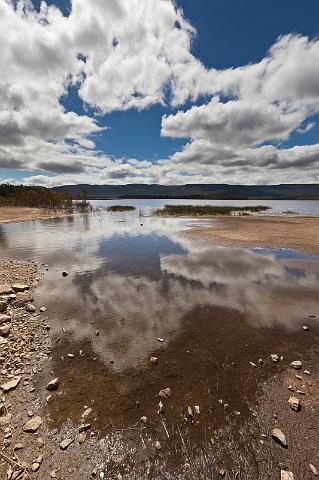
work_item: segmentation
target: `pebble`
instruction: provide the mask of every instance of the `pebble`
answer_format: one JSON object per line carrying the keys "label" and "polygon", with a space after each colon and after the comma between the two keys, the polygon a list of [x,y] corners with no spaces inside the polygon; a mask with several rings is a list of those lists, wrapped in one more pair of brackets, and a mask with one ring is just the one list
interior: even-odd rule
{"label": "pebble", "polygon": [[28,433],[32,433],[36,432],[41,425],[42,424],[42,420],[40,416],[37,416],[33,418],[26,423],[23,428],[23,431]]}
{"label": "pebble", "polygon": [[46,389],[50,391],[57,389],[57,388],[59,384],[59,377],[56,377],[47,384]]}
{"label": "pebble", "polygon": [[309,331],[309,327],[305,325],[303,327],[304,332],[305,331]]}
{"label": "pebble", "polygon": [[249,362],[252,367],[257,368],[257,365],[253,362]]}
{"label": "pebble", "polygon": [[170,398],[171,396],[171,390],[168,386],[167,388],[165,388],[161,390],[160,389],[159,396],[162,398]]}
{"label": "pebble", "polygon": [[156,357],[151,357],[150,359],[150,363],[154,365],[154,364],[158,364],[157,363],[158,358]]}
{"label": "pebble", "polygon": [[298,370],[302,368],[302,362],[298,360],[292,362],[291,361],[290,366],[293,368]]}
{"label": "pebble", "polygon": [[142,416],[141,419],[141,420],[143,424],[147,424],[147,417],[146,416]]}
{"label": "pebble", "polygon": [[81,433],[77,436],[77,440],[79,444],[83,444],[85,442],[86,438],[86,433]]}
{"label": "pebble", "polygon": [[317,476],[319,475],[318,472],[317,468],[312,464],[309,464],[310,469],[312,473],[316,476]]}
{"label": "pebble", "polygon": [[161,448],[161,445],[159,441],[156,441],[154,445],[154,447],[158,450],[162,449]]}
{"label": "pebble", "polygon": [[272,438],[283,447],[285,448],[289,447],[288,446],[285,435],[283,433],[279,428],[274,428],[271,433]]}
{"label": "pebble", "polygon": [[271,358],[274,363],[277,363],[279,360],[279,358],[277,354],[271,354]]}
{"label": "pebble", "polygon": [[41,307],[40,307],[39,311],[42,313],[46,311],[47,309],[47,308],[43,306]]}
{"label": "pebble", "polygon": [[281,480],[294,480],[294,476],[292,472],[284,470],[281,470]]}
{"label": "pebble", "polygon": [[197,404],[195,407],[194,405],[194,409],[197,415],[201,414],[200,413],[200,408]]}
{"label": "pebble", "polygon": [[288,401],[289,404],[291,409],[298,412],[301,408],[300,402],[298,398],[291,396]]}
{"label": "pebble", "polygon": [[60,444],[60,448],[63,450],[65,450],[75,441],[72,439],[66,438],[68,439],[64,439]]}
{"label": "pebble", "polygon": [[162,342],[166,341],[164,339],[159,337],[157,340],[162,343]]}
{"label": "pebble", "polygon": [[16,388],[21,380],[21,376],[18,377],[6,383],[1,385],[0,387],[3,391],[4,392],[8,392]]}

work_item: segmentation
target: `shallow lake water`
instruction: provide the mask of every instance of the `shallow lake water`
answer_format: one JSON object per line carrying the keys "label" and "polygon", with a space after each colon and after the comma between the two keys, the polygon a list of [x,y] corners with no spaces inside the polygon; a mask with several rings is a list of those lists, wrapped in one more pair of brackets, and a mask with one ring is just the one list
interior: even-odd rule
{"label": "shallow lake water", "polygon": [[[143,439],[144,444],[156,438],[162,443],[165,460],[159,467],[147,447],[127,463],[149,466],[148,474],[130,478],[159,478],[152,468],[160,468],[163,478],[207,478],[196,475],[195,468],[203,469],[211,460],[203,458],[202,447],[209,444],[217,458],[223,455],[214,442],[222,429],[228,429],[229,438],[224,444],[240,457],[240,441],[237,437],[243,423],[250,418],[260,385],[273,375],[272,367],[251,369],[250,361],[259,366],[259,359],[266,363],[272,353],[280,353],[290,362],[299,353],[309,352],[318,339],[317,318],[311,316],[318,315],[319,258],[287,249],[243,249],[222,247],[193,238],[185,233],[194,221],[174,218],[139,217],[138,213],[109,213],[102,210],[96,213],[79,215],[69,218],[0,225],[0,246],[2,258],[35,259],[48,267],[36,294],[36,304],[47,306],[54,347],[50,367],[61,380],[62,395],[56,397],[48,406],[53,428],[78,418],[85,405],[92,405],[96,413],[94,427],[101,437],[109,434],[110,429],[122,429],[137,423],[142,414],[148,417],[148,437]],[[171,387],[172,397],[164,401],[166,414],[158,415],[159,390]],[[300,336],[305,322],[313,328],[311,336]],[[136,444],[135,430],[129,430],[127,441]],[[157,365],[150,365],[152,355],[158,358]],[[194,413],[194,405],[200,406],[200,416]],[[68,271],[68,277],[62,277],[62,270]],[[74,353],[74,359],[67,358],[67,353]],[[187,411],[189,405],[192,409],[192,417]],[[190,465],[191,458],[194,463],[194,472]]]}

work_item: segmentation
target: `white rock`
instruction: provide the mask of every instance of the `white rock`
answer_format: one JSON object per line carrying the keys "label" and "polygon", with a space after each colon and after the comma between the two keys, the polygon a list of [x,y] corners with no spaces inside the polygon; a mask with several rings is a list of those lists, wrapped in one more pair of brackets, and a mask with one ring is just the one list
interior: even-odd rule
{"label": "white rock", "polygon": [[295,411],[299,411],[301,407],[300,402],[300,400],[298,398],[291,396],[288,401],[289,404],[291,409]]}
{"label": "white rock", "polygon": [[309,464],[310,469],[312,473],[316,476],[317,476],[319,475],[318,472],[317,468],[312,464]]}
{"label": "white rock", "polygon": [[271,354],[271,358],[274,363],[277,363],[279,360],[279,358],[277,354]]}
{"label": "white rock", "polygon": [[302,368],[302,362],[297,360],[298,361],[294,361],[290,363],[290,366],[293,368],[298,370]]}
{"label": "white rock", "polygon": [[287,448],[288,446],[285,436],[281,430],[277,428],[276,428],[272,430],[271,435],[274,440],[282,446],[282,447]]}
{"label": "white rock", "polygon": [[165,388],[161,390],[160,389],[159,396],[162,398],[170,398],[171,396],[171,390],[168,386],[167,388]]}
{"label": "white rock", "polygon": [[18,377],[6,383],[1,385],[0,388],[2,388],[3,392],[8,392],[11,390],[15,389],[21,380],[21,376]]}
{"label": "white rock", "polygon": [[156,357],[151,357],[150,359],[150,363],[153,364],[157,364],[157,362],[158,358]]}
{"label": "white rock", "polygon": [[281,470],[281,480],[294,480],[294,478],[293,473],[289,471]]}
{"label": "white rock", "polygon": [[154,445],[154,447],[158,450],[162,449],[161,448],[161,445],[159,441],[156,441]]}
{"label": "white rock", "polygon": [[194,409],[197,415],[201,414],[200,413],[200,408],[197,404],[195,407],[194,405]]}

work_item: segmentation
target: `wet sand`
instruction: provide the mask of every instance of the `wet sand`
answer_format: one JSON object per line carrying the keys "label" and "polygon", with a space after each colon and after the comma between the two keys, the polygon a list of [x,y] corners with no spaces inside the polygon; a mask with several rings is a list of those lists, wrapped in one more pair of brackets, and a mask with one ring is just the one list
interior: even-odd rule
{"label": "wet sand", "polygon": [[70,212],[60,211],[56,210],[56,211],[42,209],[38,208],[20,207],[0,207],[0,224],[14,222],[35,220],[42,219],[52,218],[56,218],[70,215]]}
{"label": "wet sand", "polygon": [[244,247],[269,247],[292,248],[306,253],[319,255],[319,217],[283,216],[247,216],[217,217],[207,220],[205,226],[194,227],[189,230],[189,234],[212,241],[215,243],[226,246]]}

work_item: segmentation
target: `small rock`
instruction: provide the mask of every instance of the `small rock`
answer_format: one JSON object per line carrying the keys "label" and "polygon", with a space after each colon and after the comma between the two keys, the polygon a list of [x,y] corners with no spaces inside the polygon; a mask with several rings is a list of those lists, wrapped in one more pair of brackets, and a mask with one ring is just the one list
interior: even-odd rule
{"label": "small rock", "polygon": [[304,374],[309,375],[312,373],[308,370],[304,370]]}
{"label": "small rock", "polygon": [[67,271],[63,271],[62,274],[63,278],[64,277],[68,276],[68,272]]}
{"label": "small rock", "polygon": [[46,389],[50,391],[57,389],[57,388],[59,384],[59,377],[56,377],[47,384]]}
{"label": "small rock", "polygon": [[36,432],[42,423],[42,420],[40,416],[37,416],[33,418],[26,423],[23,428],[23,431],[28,433],[32,433]]}
{"label": "small rock", "polygon": [[161,450],[161,445],[159,441],[156,441],[154,445],[154,446],[157,450]]}
{"label": "small rock", "polygon": [[34,305],[30,303],[31,304],[27,304],[26,307],[26,311],[30,313],[34,313],[36,310],[36,309]]}
{"label": "small rock", "polygon": [[92,408],[86,408],[82,415],[82,419],[84,420],[85,419],[91,414],[92,410]]}
{"label": "small rock", "polygon": [[97,329],[95,332],[96,337],[97,336],[99,336],[99,331]]}
{"label": "small rock", "polygon": [[223,468],[221,468],[218,473],[222,478],[225,477],[226,473],[226,470]]}
{"label": "small rock", "polygon": [[194,409],[197,415],[201,414],[200,413],[200,408],[197,404],[195,407],[194,405]]}
{"label": "small rock", "polygon": [[24,448],[23,444],[19,443],[17,444],[15,444],[13,448],[14,451],[22,450]]}
{"label": "small rock", "polygon": [[314,476],[318,476],[319,475],[318,472],[317,468],[312,464],[309,464],[310,469]]}
{"label": "small rock", "polygon": [[291,409],[298,412],[301,408],[300,402],[298,398],[291,396],[288,401],[289,404]]}
{"label": "small rock", "polygon": [[162,342],[166,341],[164,339],[159,337],[157,340],[162,343]]}
{"label": "small rock", "polygon": [[306,395],[306,392],[302,390],[297,390],[296,394],[297,392],[297,394]]}
{"label": "small rock", "polygon": [[9,324],[5,325],[4,325],[0,327],[0,335],[5,337],[9,335],[11,329],[11,325]]}
{"label": "small rock", "polygon": [[297,360],[298,361],[294,361],[290,363],[290,366],[293,368],[298,370],[302,368],[302,362]]}
{"label": "small rock", "polygon": [[150,363],[154,365],[154,364],[158,364],[157,363],[158,358],[156,357],[151,357],[150,359]]}
{"label": "small rock", "polygon": [[67,356],[68,358],[72,359],[76,356],[72,353],[68,353]]}
{"label": "small rock", "polygon": [[309,331],[309,327],[305,325],[303,327],[304,332],[305,331]]}
{"label": "small rock", "polygon": [[165,398],[166,399],[171,397],[171,391],[169,387],[168,387],[166,388],[165,388],[161,390],[160,389],[159,395],[161,398]]}
{"label": "small rock", "polygon": [[165,408],[162,402],[160,401],[158,405],[159,408],[157,412],[159,414],[157,415],[164,413],[165,409]]}
{"label": "small rock", "polygon": [[277,363],[279,360],[279,358],[277,354],[271,354],[271,358],[274,363]]}
{"label": "small rock", "polygon": [[143,424],[147,424],[147,417],[146,416],[142,416],[140,420],[141,420]]}
{"label": "small rock", "polygon": [[294,478],[293,473],[289,471],[281,470],[281,480],[294,480]]}
{"label": "small rock", "polygon": [[85,442],[86,438],[86,433],[81,433],[77,436],[77,440],[79,444],[83,444]]}
{"label": "small rock", "polygon": [[6,414],[8,415],[2,416],[0,418],[0,427],[3,427],[9,425],[12,419],[12,414],[10,413]]}
{"label": "small rock", "polygon": [[81,433],[86,431],[90,429],[91,426],[88,422],[87,424],[81,424],[78,428],[78,432]]}
{"label": "small rock", "polygon": [[43,306],[41,307],[40,307],[39,311],[42,313],[46,311],[48,309],[44,306]]}
{"label": "small rock", "polygon": [[257,368],[257,365],[253,362],[249,362],[252,367]]}
{"label": "small rock", "polygon": [[60,448],[63,450],[65,450],[75,441],[72,439],[66,438],[68,439],[64,439],[60,444]]}
{"label": "small rock", "polygon": [[258,362],[261,366],[263,363],[263,359],[260,358],[258,361]]}
{"label": "small rock", "polygon": [[36,462],[34,462],[31,467],[32,472],[35,472],[39,470],[40,466],[40,464]]}
{"label": "small rock", "polygon": [[193,415],[193,414],[191,406],[188,406],[187,409],[188,414],[192,419]]}
{"label": "small rock", "polygon": [[30,287],[28,285],[24,284],[14,284],[13,286],[12,284],[12,289],[16,292],[22,292],[26,290],[29,290]]}
{"label": "small rock", "polygon": [[276,428],[272,430],[271,435],[273,439],[283,447],[288,449],[288,445],[285,436],[281,430],[277,428]]}
{"label": "small rock", "polygon": [[5,324],[3,323],[11,322],[11,318],[10,315],[4,314],[0,314],[0,325]]}
{"label": "small rock", "polygon": [[37,438],[36,442],[38,447],[41,448],[45,445],[45,443],[42,437],[38,437],[40,438]]}
{"label": "small rock", "polygon": [[21,380],[21,376],[18,377],[6,383],[1,385],[0,388],[2,388],[3,392],[8,392],[11,390],[15,389]]}
{"label": "small rock", "polygon": [[14,291],[10,285],[0,285],[0,295],[5,295],[14,293]]}

